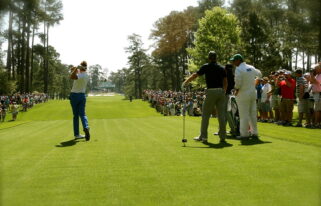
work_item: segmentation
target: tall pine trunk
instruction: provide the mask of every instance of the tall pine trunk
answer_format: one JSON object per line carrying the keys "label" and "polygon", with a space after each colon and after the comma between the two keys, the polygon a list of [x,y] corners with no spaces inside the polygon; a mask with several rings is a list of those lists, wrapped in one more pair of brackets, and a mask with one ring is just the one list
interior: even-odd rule
{"label": "tall pine trunk", "polygon": [[302,54],[303,52],[302,59],[303,70],[305,70],[305,52],[303,50]]}
{"label": "tall pine trunk", "polygon": [[33,79],[34,63],[34,43],[35,29],[35,25],[33,25],[32,39],[31,52],[31,60],[30,75],[30,91],[33,91]]}
{"label": "tall pine trunk", "polygon": [[28,93],[30,92],[30,46],[29,48],[30,40],[30,28],[31,24],[30,21],[27,25],[27,34],[26,41],[27,39],[26,46],[26,53],[25,70],[25,92]]}
{"label": "tall pine trunk", "polygon": [[26,68],[25,68],[26,50],[26,31],[26,27],[27,21],[25,16],[24,15],[23,21],[23,25],[21,35],[21,51],[20,74],[19,91],[23,93],[25,92],[25,72]]}
{"label": "tall pine trunk", "polygon": [[21,20],[19,17],[18,24],[18,37],[17,46],[16,50],[17,50],[15,58],[17,59],[17,63],[16,80],[18,80],[19,81],[18,86],[18,90],[21,91],[21,83],[22,67],[22,62],[21,58],[22,54],[22,35]]}
{"label": "tall pine trunk", "polygon": [[318,43],[319,43],[318,46],[318,50],[317,55],[318,53],[317,57],[318,55],[318,62],[321,62],[321,11],[320,13],[321,9],[321,1],[319,1],[318,10],[319,11],[318,16],[318,21],[316,21],[320,23],[316,24],[320,26],[318,26],[319,28]]}
{"label": "tall pine trunk", "polygon": [[9,11],[9,21],[8,38],[8,42],[7,59],[7,64],[6,66],[8,74],[8,78],[11,79],[12,71],[12,65],[13,67],[12,62],[12,49],[11,51],[13,42],[12,39],[12,29],[13,19],[13,15],[12,11]]}
{"label": "tall pine trunk", "polygon": [[[12,80],[16,80],[16,68],[15,70],[17,63],[15,56],[15,51],[13,41],[11,44],[11,63],[12,61],[11,70],[11,78]],[[17,46],[16,47],[17,49]]]}
{"label": "tall pine trunk", "polygon": [[295,59],[295,71],[297,69],[298,59],[298,48],[296,48]]}
{"label": "tall pine trunk", "polygon": [[47,46],[48,48],[47,42],[48,44],[47,38],[48,38],[47,34],[49,25],[48,27],[48,25],[45,21],[44,24],[44,51],[43,68],[43,75],[44,87],[44,91],[42,92],[47,93],[48,93],[48,69],[47,65],[48,53],[47,53],[48,51]]}

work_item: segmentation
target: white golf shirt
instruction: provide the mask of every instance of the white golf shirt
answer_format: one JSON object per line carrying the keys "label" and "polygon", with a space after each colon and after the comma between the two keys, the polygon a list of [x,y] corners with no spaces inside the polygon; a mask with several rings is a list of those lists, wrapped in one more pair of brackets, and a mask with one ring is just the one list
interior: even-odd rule
{"label": "white golf shirt", "polygon": [[243,62],[236,68],[235,75],[235,88],[238,89],[239,89],[238,96],[240,98],[246,98],[251,95],[256,94],[255,83],[256,76],[257,77],[262,77],[262,76],[261,72],[257,69],[250,65],[248,65],[244,62]]}
{"label": "white golf shirt", "polygon": [[272,89],[271,85],[268,83],[267,83],[263,85],[262,90],[261,98],[261,102],[266,102],[266,100],[269,100],[270,102],[271,98],[271,97],[268,99],[268,94]]}
{"label": "white golf shirt", "polygon": [[78,79],[74,80],[73,82],[73,86],[71,92],[74,93],[85,93],[86,91],[87,83],[89,79],[89,77],[87,73],[88,72],[82,72],[78,74],[77,75]]}

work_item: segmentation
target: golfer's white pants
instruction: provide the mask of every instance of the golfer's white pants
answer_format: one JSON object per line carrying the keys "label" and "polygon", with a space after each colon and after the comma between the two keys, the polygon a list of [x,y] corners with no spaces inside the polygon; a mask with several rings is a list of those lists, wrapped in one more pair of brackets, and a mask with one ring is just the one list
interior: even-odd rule
{"label": "golfer's white pants", "polygon": [[243,137],[247,137],[250,135],[249,131],[250,133],[255,135],[258,135],[257,126],[257,114],[256,99],[255,95],[242,95],[240,98],[239,94],[236,98],[237,105],[238,105],[240,120],[240,135]]}

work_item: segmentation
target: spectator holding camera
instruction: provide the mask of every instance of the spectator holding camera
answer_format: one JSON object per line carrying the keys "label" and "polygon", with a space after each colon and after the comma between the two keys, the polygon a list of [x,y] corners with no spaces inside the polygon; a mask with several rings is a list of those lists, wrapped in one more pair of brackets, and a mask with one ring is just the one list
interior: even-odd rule
{"label": "spectator holding camera", "polygon": [[280,94],[280,89],[278,84],[279,72],[272,72],[270,76],[271,78],[271,84],[272,88],[271,93],[271,109],[273,109],[274,113],[274,121],[276,124],[279,120],[280,122],[280,112],[279,107],[280,103],[279,92]]}
{"label": "spectator holding camera", "polygon": [[307,128],[311,128],[311,119],[309,105],[309,96],[310,98],[308,84],[307,80],[303,77],[302,70],[299,70],[299,69],[295,71],[296,77],[296,94],[298,106],[299,118],[298,122],[296,126],[297,127],[302,127],[302,122],[304,115],[306,118],[306,126]]}
{"label": "spectator holding camera", "polygon": [[314,127],[319,128],[321,128],[321,62],[319,62],[319,63],[312,66],[313,71],[312,69],[310,76],[310,82],[312,85],[312,89],[314,101]]}
{"label": "spectator holding camera", "polygon": [[295,96],[295,89],[296,83],[294,79],[292,78],[291,73],[290,71],[286,71],[285,73],[284,71],[284,76],[281,75],[278,84],[280,88],[281,92],[281,98],[280,109],[282,123],[281,121],[280,125],[287,126],[292,126],[292,121],[294,104]]}
{"label": "spectator holding camera", "polygon": [[268,116],[270,111],[271,111],[270,104],[271,96],[271,92],[272,88],[269,82],[269,81],[268,77],[263,77],[263,85],[261,91],[261,103],[260,101],[261,107],[260,105],[262,115],[261,120],[261,122],[268,122],[269,118]]}

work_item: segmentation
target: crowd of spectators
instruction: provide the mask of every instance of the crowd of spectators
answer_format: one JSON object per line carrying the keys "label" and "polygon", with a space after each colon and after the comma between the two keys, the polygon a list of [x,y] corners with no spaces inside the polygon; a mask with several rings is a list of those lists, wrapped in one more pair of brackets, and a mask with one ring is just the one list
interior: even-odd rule
{"label": "crowd of spectators", "polygon": [[149,102],[153,108],[154,108],[159,112],[165,116],[172,116],[176,115],[177,116],[182,115],[186,111],[188,115],[193,116],[201,116],[202,112],[202,105],[205,98],[205,91],[189,92],[182,92],[154,90],[145,90],[143,93],[143,100]]}
{"label": "crowd of spectators", "polygon": [[[282,69],[277,71],[271,72],[271,75],[256,80],[258,121],[265,123],[274,123],[278,125],[312,128],[321,128],[321,62],[312,68],[308,73],[303,73],[303,71],[299,69],[294,72]],[[159,112],[165,116],[174,115],[181,115],[183,110],[184,105],[186,105],[186,112],[191,116],[201,116],[202,112],[202,105],[205,98],[205,92],[203,91],[185,92],[165,91],[145,90],[143,94],[143,100],[147,101]],[[294,105],[297,105],[298,119],[294,123],[293,118]]]}
{"label": "crowd of spectators", "polygon": [[[320,116],[321,110],[321,64],[314,65],[311,71],[307,73],[303,73],[303,71],[299,69],[293,72],[285,70],[280,70],[273,72],[268,76],[258,80],[256,85],[257,91],[257,95],[258,121],[265,122],[276,123],[277,125],[301,127],[312,128],[321,128],[321,120]],[[297,105],[298,117],[296,124],[293,124],[293,113],[295,104]],[[302,123],[305,118],[305,124]]]}
{"label": "crowd of spectators", "polygon": [[11,113],[12,117],[11,121],[15,121],[20,110],[22,112],[27,112],[27,110],[31,108],[36,104],[42,103],[47,101],[49,97],[45,94],[41,93],[29,94],[20,94],[19,93],[9,96],[0,96],[0,122],[4,122],[6,119],[7,113]]}

